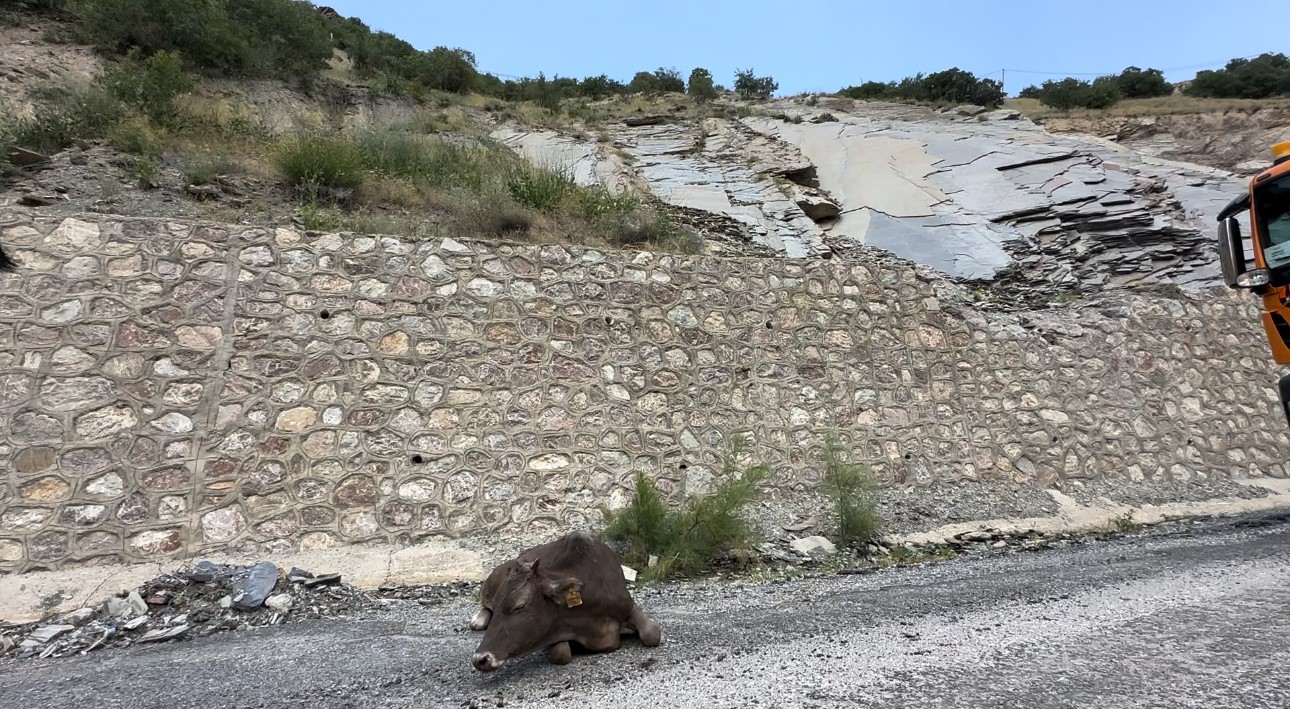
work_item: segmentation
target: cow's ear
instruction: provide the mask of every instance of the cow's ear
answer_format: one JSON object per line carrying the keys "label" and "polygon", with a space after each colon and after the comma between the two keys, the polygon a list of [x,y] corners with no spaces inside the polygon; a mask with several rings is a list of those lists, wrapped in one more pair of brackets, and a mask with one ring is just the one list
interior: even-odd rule
{"label": "cow's ear", "polygon": [[543,584],[544,593],[550,600],[558,605],[570,608],[583,604],[581,593],[583,586],[581,579],[571,576],[560,579],[549,581]]}

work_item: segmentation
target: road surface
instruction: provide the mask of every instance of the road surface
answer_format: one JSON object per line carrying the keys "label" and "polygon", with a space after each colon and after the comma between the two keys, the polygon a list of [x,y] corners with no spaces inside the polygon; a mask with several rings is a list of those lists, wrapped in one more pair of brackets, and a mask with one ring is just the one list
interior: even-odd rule
{"label": "road surface", "polygon": [[428,609],[412,602],[353,619],[297,623],[176,643],[107,651],[68,660],[0,662],[0,706],[28,709],[62,707],[579,707],[982,707],[1215,708],[1290,707],[1290,523],[1285,518],[1260,517],[1190,526],[1182,533],[1149,535],[1052,551],[956,561],[865,575],[734,587],[706,582],[639,593],[642,604],[664,625],[664,644],[651,651],[630,638],[618,653],[576,657],[568,667],[552,666],[540,655],[512,662],[490,675],[476,674],[468,660],[480,636],[465,629],[471,610],[467,601]]}

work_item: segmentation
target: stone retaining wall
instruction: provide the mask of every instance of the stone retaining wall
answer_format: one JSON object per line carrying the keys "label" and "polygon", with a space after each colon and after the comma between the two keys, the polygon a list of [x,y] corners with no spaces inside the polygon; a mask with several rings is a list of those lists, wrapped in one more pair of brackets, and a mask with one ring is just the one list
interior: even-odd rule
{"label": "stone retaining wall", "polygon": [[890,484],[929,486],[973,479],[1057,484],[1071,478],[1182,479],[1197,476],[1286,475],[1287,439],[1274,391],[1275,375],[1252,298],[1224,293],[1181,299],[1139,297],[1053,313],[1023,325],[952,304],[947,288],[905,266],[766,259],[679,258],[548,246],[521,247],[199,226],[96,217],[45,224],[1,222],[0,240],[23,266],[0,280],[0,572],[228,551],[265,553],[369,541],[408,542],[429,536],[543,532],[593,520],[600,505],[623,502],[634,470],[645,469],[676,494],[708,486],[718,468],[718,447],[727,432],[748,428],[780,491],[808,487],[818,480],[816,435],[831,426],[850,434],[856,453]]}

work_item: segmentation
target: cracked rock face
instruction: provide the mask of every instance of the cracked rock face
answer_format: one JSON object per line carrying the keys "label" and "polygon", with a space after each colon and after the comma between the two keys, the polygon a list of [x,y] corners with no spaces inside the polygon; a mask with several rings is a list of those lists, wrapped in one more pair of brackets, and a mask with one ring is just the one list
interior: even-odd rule
{"label": "cracked rock face", "polygon": [[906,106],[860,104],[850,112],[777,104],[767,109],[794,119],[770,118],[680,120],[636,126],[610,125],[614,144],[632,158],[631,164],[553,133],[508,139],[527,155],[547,160],[571,159],[585,184],[636,181],[670,204],[732,221],[753,246],[789,257],[814,257],[830,252],[852,255],[857,247],[875,247],[958,279],[989,282],[1017,292],[1170,284],[1189,286],[1214,284],[1218,270],[1212,247],[1214,216],[1231,197],[1246,188],[1241,179],[1211,168],[1165,161],[1093,137],[1055,136],[1009,112],[979,109],[933,112]]}
{"label": "cracked rock face", "polygon": [[843,114],[838,124],[789,123],[763,118],[747,118],[744,123],[797,145],[816,163],[822,186],[841,202],[845,215],[825,237],[875,246],[956,277],[1079,286],[1209,282],[1214,273],[1212,218],[1244,184],[1207,167],[1168,164],[1089,139],[1052,136],[1022,120],[963,121],[938,116],[917,116],[911,111],[885,118]]}

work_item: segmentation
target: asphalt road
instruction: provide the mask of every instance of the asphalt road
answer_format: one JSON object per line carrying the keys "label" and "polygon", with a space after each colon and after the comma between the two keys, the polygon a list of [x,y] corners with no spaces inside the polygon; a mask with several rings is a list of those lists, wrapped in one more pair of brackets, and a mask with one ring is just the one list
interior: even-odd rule
{"label": "asphalt road", "polygon": [[1187,531],[1029,553],[801,582],[737,586],[703,583],[643,592],[637,598],[663,626],[663,646],[649,651],[630,638],[618,653],[576,657],[570,666],[552,666],[540,655],[512,662],[488,676],[475,673],[468,660],[480,636],[465,629],[472,609],[467,602],[427,609],[412,603],[356,619],[294,624],[170,644],[102,652],[69,660],[0,662],[0,706],[27,709],[61,707],[486,707],[980,707],[1217,708],[1290,707],[1290,523],[1281,518],[1251,518],[1244,521],[1192,525]]}

